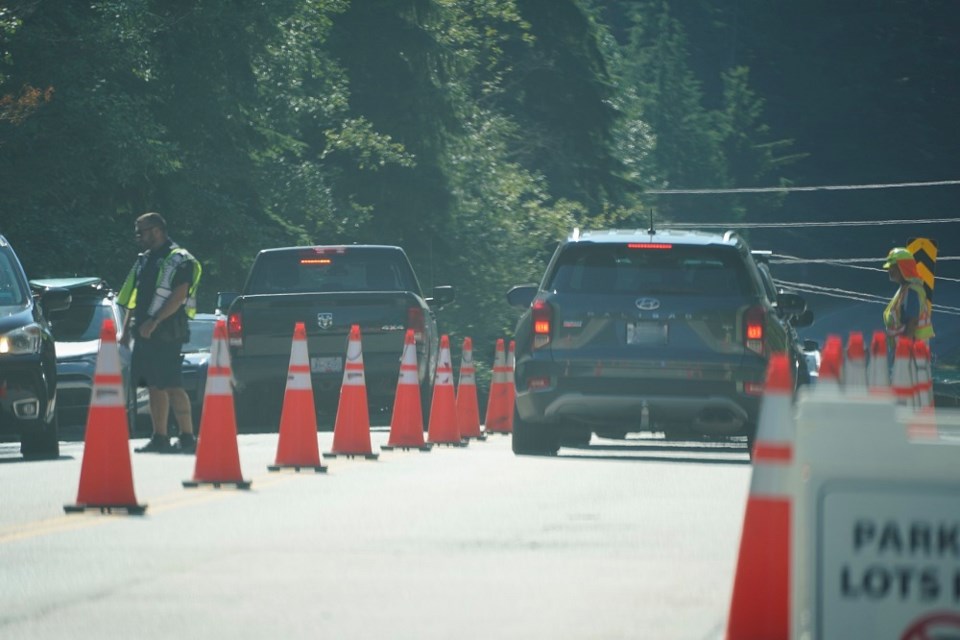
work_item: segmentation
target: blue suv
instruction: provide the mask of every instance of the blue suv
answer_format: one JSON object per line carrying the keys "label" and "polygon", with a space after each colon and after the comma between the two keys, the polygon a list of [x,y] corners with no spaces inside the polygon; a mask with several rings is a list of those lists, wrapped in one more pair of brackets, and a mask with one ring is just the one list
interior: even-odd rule
{"label": "blue suv", "polygon": [[26,457],[55,458],[59,457],[59,438],[56,414],[56,392],[57,378],[55,345],[46,314],[68,308],[71,300],[69,291],[59,288],[46,289],[33,294],[22,266],[8,241],[0,234],[0,438],[21,440],[21,453]]}
{"label": "blue suv", "polygon": [[514,287],[507,296],[509,302],[524,309],[515,330],[516,348],[515,375],[516,399],[512,442],[514,453],[552,455],[563,445],[587,444],[593,433],[606,438],[624,438],[631,432],[662,432],[669,438],[708,437],[740,437],[752,446],[768,357],[775,352],[787,352],[796,359],[787,318],[804,313],[806,302],[796,294],[767,292],[756,261],[745,241],[734,232],[712,233],[678,230],[611,230],[575,232],[555,250],[540,283]]}

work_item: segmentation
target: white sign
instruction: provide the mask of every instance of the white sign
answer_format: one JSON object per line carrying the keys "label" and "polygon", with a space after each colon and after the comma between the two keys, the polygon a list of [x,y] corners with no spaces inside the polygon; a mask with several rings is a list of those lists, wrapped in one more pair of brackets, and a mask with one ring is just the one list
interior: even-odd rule
{"label": "white sign", "polygon": [[[937,486],[924,484],[887,486],[862,483],[826,483],[821,492],[819,525],[820,549],[817,571],[817,593],[821,594],[819,638],[904,638],[907,631],[925,620],[933,620],[936,613],[955,612],[960,608],[960,499],[955,486]],[[929,637],[960,638],[960,626],[955,626],[947,636],[933,635]],[[942,627],[948,620],[942,618],[939,623]],[[955,621],[960,625],[960,614]]]}

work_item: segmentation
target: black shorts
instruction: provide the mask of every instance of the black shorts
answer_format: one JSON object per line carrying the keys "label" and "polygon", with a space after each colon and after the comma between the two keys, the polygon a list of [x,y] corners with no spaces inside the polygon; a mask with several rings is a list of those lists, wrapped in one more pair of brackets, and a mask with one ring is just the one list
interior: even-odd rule
{"label": "black shorts", "polygon": [[133,346],[131,371],[136,386],[156,387],[161,389],[182,388],[182,367],[181,342],[155,340],[137,337]]}

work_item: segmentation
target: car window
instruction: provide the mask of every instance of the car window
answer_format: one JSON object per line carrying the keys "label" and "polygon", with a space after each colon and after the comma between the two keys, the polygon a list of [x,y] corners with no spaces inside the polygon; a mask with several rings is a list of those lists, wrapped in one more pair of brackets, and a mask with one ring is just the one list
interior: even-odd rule
{"label": "car window", "polygon": [[0,252],[0,306],[21,306],[25,304],[27,299],[27,294],[23,287],[21,282],[17,275],[17,270],[12,262],[11,257],[7,252]]}
{"label": "car window", "polygon": [[82,299],[74,299],[69,308],[65,310],[50,313],[50,318],[51,329],[57,342],[85,342],[99,339],[102,326],[105,319],[109,318],[115,321],[111,307],[96,301],[86,301]]}
{"label": "car window", "polygon": [[746,295],[751,291],[742,259],[737,251],[723,247],[657,245],[657,248],[641,248],[649,245],[584,243],[568,245],[558,258],[547,288],[561,293],[640,294],[666,293],[712,295]]}

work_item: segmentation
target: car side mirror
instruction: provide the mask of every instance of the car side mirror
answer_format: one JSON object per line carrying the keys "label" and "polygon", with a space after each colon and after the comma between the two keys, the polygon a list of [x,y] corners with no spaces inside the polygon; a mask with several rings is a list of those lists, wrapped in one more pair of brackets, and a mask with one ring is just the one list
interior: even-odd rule
{"label": "car side mirror", "polygon": [[455,297],[455,290],[453,286],[447,285],[441,285],[439,286],[434,286],[432,298],[427,300],[428,304],[441,307],[454,301]]}
{"label": "car side mirror", "polygon": [[801,296],[797,294],[784,292],[777,295],[777,307],[779,312],[783,315],[799,316],[805,312],[807,308],[805,299]]}
{"label": "car side mirror", "polygon": [[791,323],[795,327],[808,327],[812,325],[814,321],[814,315],[813,310],[807,309],[798,315],[794,317]]}
{"label": "car side mirror", "polygon": [[529,307],[539,291],[539,286],[535,284],[528,284],[515,286],[508,291],[506,295],[507,300],[510,305],[524,308]]}

